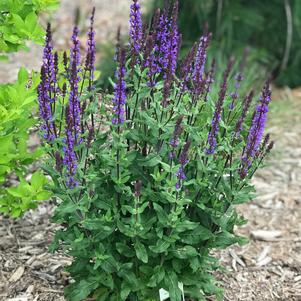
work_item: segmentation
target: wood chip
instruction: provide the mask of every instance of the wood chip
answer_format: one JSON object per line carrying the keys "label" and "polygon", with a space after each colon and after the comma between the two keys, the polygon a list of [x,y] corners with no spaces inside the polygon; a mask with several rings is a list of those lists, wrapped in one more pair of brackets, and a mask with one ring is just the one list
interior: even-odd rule
{"label": "wood chip", "polygon": [[242,259],[236,254],[234,250],[229,250],[230,255],[234,258],[233,259],[243,267],[246,267],[246,265]]}
{"label": "wood chip", "polygon": [[270,257],[266,257],[264,258],[260,261],[257,262],[256,265],[261,267],[266,265],[270,263],[272,260],[272,258]]}
{"label": "wood chip", "polygon": [[257,259],[257,262],[259,262],[263,260],[264,259],[266,258],[269,253],[271,249],[272,248],[268,245],[269,246],[265,246],[263,250],[259,255]]}
{"label": "wood chip", "polygon": [[283,234],[281,233],[283,232],[276,230],[254,230],[256,231],[251,231],[251,235],[255,240],[270,241],[274,241]]}
{"label": "wood chip", "polygon": [[22,276],[24,272],[24,270],[25,270],[23,266],[19,266],[21,267],[18,267],[16,271],[12,274],[9,280],[9,282],[15,282],[19,280]]}

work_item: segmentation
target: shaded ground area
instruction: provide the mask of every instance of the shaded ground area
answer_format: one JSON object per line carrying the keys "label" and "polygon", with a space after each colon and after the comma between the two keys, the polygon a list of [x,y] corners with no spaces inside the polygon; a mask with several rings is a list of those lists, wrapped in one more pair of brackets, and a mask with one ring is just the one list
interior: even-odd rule
{"label": "shaded ground area", "polygon": [[[240,206],[239,210],[250,222],[238,232],[250,238],[250,244],[243,247],[236,246],[225,251],[218,252],[222,264],[228,269],[228,273],[217,275],[225,289],[225,300],[245,300],[250,301],[279,300],[288,301],[301,300],[301,139],[301,90],[276,91],[274,99],[282,99],[273,103],[269,129],[276,142],[276,146],[267,168],[258,172],[254,180],[258,193],[258,198],[248,205]],[[69,263],[70,259],[59,254],[48,254],[47,247],[53,236],[55,226],[50,223],[52,208],[51,204],[43,203],[38,210],[29,213],[23,218],[17,221],[10,220],[0,217],[0,300],[11,301],[63,301],[63,288],[68,282],[68,276],[63,270],[63,266]],[[61,9],[54,17],[56,44],[61,48],[67,48],[73,20],[73,12],[78,4],[81,8],[81,14],[85,15],[95,3],[97,10],[96,26],[98,42],[113,40],[117,28],[120,23],[127,31],[128,1],[123,0],[73,1],[63,0]],[[13,55],[10,64],[0,62],[0,83],[15,79],[19,65],[38,69],[41,57],[41,47],[34,46],[30,52]],[[87,25],[83,18],[79,26],[84,29]]]}

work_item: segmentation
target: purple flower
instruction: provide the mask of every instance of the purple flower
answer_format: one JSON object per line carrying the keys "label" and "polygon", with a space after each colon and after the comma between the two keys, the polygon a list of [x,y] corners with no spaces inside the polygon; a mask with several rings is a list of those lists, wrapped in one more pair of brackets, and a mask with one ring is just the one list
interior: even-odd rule
{"label": "purple flower", "polygon": [[[45,46],[43,52],[43,65],[45,69],[45,75],[47,83],[49,86],[49,93],[51,93],[55,92],[56,77],[54,57],[53,50],[52,41],[51,26],[48,22],[46,33]],[[52,97],[49,101],[53,102],[56,100]]]}
{"label": "purple flower", "polygon": [[203,90],[205,83],[204,71],[205,67],[206,59],[206,50],[209,44],[210,36],[207,34],[200,38],[196,55],[193,73],[192,74],[192,78],[194,89],[194,94],[196,95],[200,95]]}
{"label": "purple flower", "polygon": [[167,61],[168,53],[168,42],[170,23],[168,18],[164,11],[160,17],[160,18],[157,30],[157,37],[156,35],[157,43],[155,49],[157,53],[158,65],[158,73],[159,73],[167,68],[168,60]]}
{"label": "purple flower", "polygon": [[226,94],[228,77],[230,72],[233,65],[233,61],[232,58],[229,62],[227,67],[223,75],[223,81],[221,86],[220,89],[218,101],[217,101],[211,125],[211,129],[208,135],[208,141],[207,141],[209,145],[207,149],[206,150],[206,154],[209,155],[214,154],[216,148],[217,142],[216,138],[219,131],[219,126],[224,100]]}
{"label": "purple flower", "polygon": [[236,124],[234,132],[234,136],[236,139],[239,135],[242,129],[242,125],[245,119],[251,103],[253,98],[253,91],[249,92],[251,93],[248,93],[244,100],[243,105],[242,111],[241,115]]}
{"label": "purple flower", "polygon": [[70,188],[72,189],[77,186],[77,182],[75,178],[76,173],[77,169],[77,161],[76,154],[74,149],[75,145],[75,140],[73,134],[73,127],[72,120],[70,120],[70,116],[72,116],[72,112],[70,112],[72,109],[69,105],[67,109],[66,120],[66,131],[65,129],[66,136],[63,141],[64,143],[63,152],[64,150],[64,156],[63,163],[66,167],[66,185]]}
{"label": "purple flower", "polygon": [[41,71],[41,81],[39,85],[38,86],[38,95],[39,109],[40,117],[42,121],[41,130],[43,134],[44,139],[48,142],[52,142],[55,138],[52,114],[51,109],[51,99],[49,95],[49,85],[46,74],[45,68],[46,67],[42,66]]}
{"label": "purple flower", "polygon": [[166,61],[167,62],[166,67],[165,78],[169,77],[170,76],[174,76],[176,71],[178,54],[179,54],[180,41],[181,39],[179,34],[177,25],[178,9],[178,2],[176,1],[173,7],[172,14],[171,27],[169,33],[167,44]]}
{"label": "purple flower", "polygon": [[144,57],[144,67],[149,69],[148,70],[148,74],[147,74],[149,79],[148,84],[148,86],[152,88],[155,87],[156,83],[155,79],[157,74],[161,71],[160,70],[158,63],[158,35],[160,32],[159,26],[160,16],[160,9],[157,9],[153,18],[151,26],[149,35],[146,40],[146,43]]}
{"label": "purple flower", "polygon": [[70,75],[70,88],[69,99],[68,108],[69,106],[68,115],[68,119],[72,124],[72,129],[76,145],[79,141],[79,136],[81,132],[81,111],[79,93],[78,88],[78,84],[80,80],[79,72],[81,71],[80,67],[80,43],[78,37],[78,32],[79,32],[77,27],[75,27],[73,33],[72,38],[73,46],[70,51],[70,68],[71,66]]}
{"label": "purple flower", "polygon": [[155,77],[158,71],[158,67],[154,51],[155,41],[154,37],[151,35],[149,35],[146,40],[146,44],[144,56],[144,68],[148,68],[148,74],[147,74],[149,79],[148,82],[148,86],[152,88],[153,87],[154,87],[156,83],[155,81]]}
{"label": "purple flower", "polygon": [[179,49],[179,45],[180,37],[178,33],[177,23],[177,18],[178,6],[176,1],[173,10],[173,14],[172,12],[173,17],[171,25],[171,30],[170,30],[167,42],[167,50],[165,60],[166,63],[163,69],[165,82],[164,80],[163,97],[163,101],[162,103],[163,107],[166,107],[168,103],[168,100],[172,83],[175,73],[177,65],[177,61]]}
{"label": "purple flower", "polygon": [[143,35],[142,24],[142,19],[141,14],[140,5],[138,0],[133,0],[133,3],[130,8],[131,9],[130,14],[130,35],[132,51],[134,57],[135,63],[139,63],[140,61],[139,56],[142,46],[142,39]]}
{"label": "purple flower", "polygon": [[183,120],[183,116],[180,116],[176,122],[176,123],[172,138],[170,142],[170,146],[171,146],[173,150],[171,152],[169,156],[171,158],[173,158],[175,154],[174,149],[176,149],[178,147],[180,140],[179,142],[179,137],[181,134],[183,130],[183,128],[181,124]]}
{"label": "purple flower", "polygon": [[182,152],[181,152],[179,160],[181,165],[176,173],[176,178],[177,176],[178,181],[176,184],[176,189],[181,189],[183,181],[186,179],[186,173],[185,175],[184,169],[188,162],[188,153],[191,142],[192,141],[187,141],[183,148]]}
{"label": "purple flower", "polygon": [[206,75],[205,88],[205,94],[204,101],[206,102],[208,101],[208,97],[210,90],[211,92],[211,87],[214,81],[215,65],[216,64],[215,60],[213,60],[211,66],[211,67],[209,71]]}
{"label": "purple flower", "polygon": [[252,161],[256,154],[260,145],[263,135],[266,123],[268,110],[268,106],[270,102],[271,98],[271,92],[269,88],[269,83],[267,82],[264,87],[261,95],[259,99],[259,104],[256,106],[248,136],[246,146],[243,153],[241,160],[241,165],[238,171],[242,179],[246,177],[248,171],[252,164]]}
{"label": "purple flower", "polygon": [[176,176],[178,180],[178,182],[176,184],[176,189],[178,189],[178,190],[182,187],[182,183],[186,178],[185,172],[184,171],[184,167],[181,165],[178,170],[176,174]]}
{"label": "purple flower", "polygon": [[95,39],[95,32],[93,28],[94,22],[95,8],[94,6],[90,20],[90,28],[87,35],[88,36],[86,48],[86,54],[85,69],[89,71],[90,73],[90,79],[92,83],[94,79],[95,63],[95,55],[96,51],[95,48],[96,44]]}
{"label": "purple flower", "polygon": [[143,181],[137,180],[134,185],[135,191],[134,193],[135,197],[139,198],[141,195],[142,182]]}
{"label": "purple flower", "polygon": [[235,91],[230,94],[230,96],[232,99],[232,101],[230,105],[229,104],[229,109],[232,110],[234,109],[236,100],[238,99],[239,95],[239,93],[238,92],[241,84],[239,83],[244,79],[242,74],[241,73],[237,73],[239,74],[236,74],[235,79]]}
{"label": "purple flower", "polygon": [[63,139],[64,145],[63,152],[64,150],[64,157],[63,162],[66,167],[66,183],[69,188],[73,189],[77,184],[75,177],[77,169],[77,160],[75,150],[75,146],[80,144],[82,140],[81,140],[80,136],[81,130],[81,111],[79,93],[78,88],[78,84],[80,80],[79,72],[81,71],[80,66],[80,43],[78,39],[78,30],[76,26],[73,32],[72,39],[73,45],[70,51],[70,84],[69,101],[66,110],[66,119],[65,138]]}
{"label": "purple flower", "polygon": [[43,62],[41,70],[41,81],[38,87],[38,92],[39,110],[42,121],[41,129],[43,133],[44,139],[49,142],[53,141],[56,135],[55,130],[52,113],[52,107],[55,101],[55,94],[56,90],[55,85],[56,85],[57,59],[54,58],[53,51],[51,29],[50,24],[47,25],[45,44],[43,52]]}
{"label": "purple flower", "polygon": [[125,78],[126,71],[125,66],[125,49],[121,48],[119,52],[119,65],[117,70],[116,71],[116,76],[117,82],[115,85],[115,90],[113,102],[113,112],[114,116],[112,120],[112,123],[116,125],[123,124],[125,120],[125,115],[126,93],[126,83],[124,78]]}
{"label": "purple flower", "polygon": [[196,54],[197,44],[195,43],[188,53],[183,62],[180,70],[181,82],[181,87],[182,91],[187,91],[188,89],[188,84],[191,78],[191,74],[192,74],[194,58]]}

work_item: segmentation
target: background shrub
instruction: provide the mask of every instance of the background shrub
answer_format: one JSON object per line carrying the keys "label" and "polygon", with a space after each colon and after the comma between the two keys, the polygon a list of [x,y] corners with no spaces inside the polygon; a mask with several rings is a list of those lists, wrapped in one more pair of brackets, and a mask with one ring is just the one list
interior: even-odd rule
{"label": "background shrub", "polygon": [[38,18],[38,14],[43,11],[55,10],[58,6],[59,0],[2,0],[0,4],[0,54],[2,59],[6,57],[5,53],[9,52],[13,52],[26,48],[25,41],[31,40],[39,44],[43,44],[44,29],[39,25]]}
{"label": "background shrub", "polygon": [[[0,85],[0,146],[0,182],[1,186],[0,191],[0,212],[17,217],[27,210],[37,206],[36,201],[47,199],[50,193],[43,190],[43,186],[46,181],[45,176],[38,172],[33,175],[32,179],[28,183],[25,179],[26,171],[26,166],[32,163],[42,154],[42,150],[38,149],[33,152],[29,152],[27,143],[29,136],[29,130],[36,122],[33,109],[36,108],[36,90],[39,80],[39,76],[33,73],[29,83],[29,75],[25,68],[21,68],[18,74],[18,79],[16,83],[12,84]],[[12,177],[17,177],[19,184],[10,187]]]}
{"label": "background shrub", "polygon": [[[34,173],[29,181],[26,181],[27,167],[43,154],[42,148],[30,153],[28,149],[28,144],[29,132],[36,123],[36,119],[34,114],[37,110],[36,99],[37,94],[36,90],[39,82],[39,75],[34,73],[29,75],[25,68],[21,68],[18,74],[18,78],[16,82],[12,84],[4,84],[0,85],[0,183],[0,212],[10,215],[13,217],[18,217],[28,210],[36,207],[38,201],[47,199],[51,194],[43,189],[47,181],[45,176],[39,172]],[[55,9],[58,5],[58,0],[5,0],[0,2],[0,59],[7,59],[7,53],[16,51],[26,48],[25,44],[27,40],[32,40],[37,43],[43,44],[45,32],[38,22],[38,13]],[[16,182],[11,188],[12,179]]]}

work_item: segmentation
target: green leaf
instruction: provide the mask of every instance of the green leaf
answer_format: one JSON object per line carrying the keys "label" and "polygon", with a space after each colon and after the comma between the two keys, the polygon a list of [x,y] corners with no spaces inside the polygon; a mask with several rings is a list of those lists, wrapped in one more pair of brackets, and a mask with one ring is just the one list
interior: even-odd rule
{"label": "green leaf", "polygon": [[166,251],[170,246],[170,243],[161,239],[159,239],[156,244],[155,246],[151,246],[149,247],[152,252],[157,253],[162,253]]}
{"label": "green leaf", "polygon": [[47,179],[46,178],[42,173],[37,171],[32,176],[30,182],[33,188],[37,191],[38,191],[43,188],[43,186],[47,183]]}
{"label": "green leaf", "polygon": [[173,251],[174,256],[181,259],[185,259],[194,257],[198,256],[198,254],[197,250],[193,247],[189,245],[182,247],[177,249]]}
{"label": "green leaf", "polygon": [[145,247],[141,242],[137,241],[136,241],[134,245],[134,246],[136,253],[138,259],[145,263],[149,262],[148,261],[148,256],[147,251]]}
{"label": "green leaf", "polygon": [[33,12],[32,12],[27,15],[25,20],[25,24],[27,31],[33,33],[37,25],[37,15]]}
{"label": "green leaf", "polygon": [[180,301],[182,298],[182,294],[180,288],[179,290],[178,281],[179,283],[178,278],[175,272],[171,271],[168,271],[166,275],[165,282],[168,288],[168,290],[170,297],[170,301]]}
{"label": "green leaf", "polygon": [[18,73],[18,79],[19,83],[23,83],[25,84],[28,80],[28,73],[26,69],[27,68],[21,67]]}
{"label": "green leaf", "polygon": [[99,279],[97,278],[90,278],[86,279],[80,280],[80,282],[76,282],[70,285],[65,289],[65,293],[68,299],[74,301],[81,301],[87,297],[98,287]]}
{"label": "green leaf", "polygon": [[153,167],[159,164],[161,160],[161,157],[159,155],[155,154],[150,154],[152,155],[148,155],[145,159],[138,159],[138,162],[139,166],[152,167]]}

